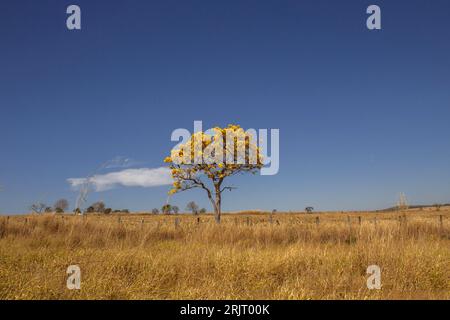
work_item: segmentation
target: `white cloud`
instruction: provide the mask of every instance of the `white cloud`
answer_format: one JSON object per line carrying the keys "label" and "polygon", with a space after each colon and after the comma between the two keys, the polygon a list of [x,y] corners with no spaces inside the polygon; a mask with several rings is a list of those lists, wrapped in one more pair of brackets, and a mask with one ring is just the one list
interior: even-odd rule
{"label": "white cloud", "polygon": [[[173,182],[169,169],[165,167],[161,167],[159,168],[149,168],[127,169],[120,171],[99,175],[95,175],[89,178],[89,184],[93,187],[95,191],[103,191],[112,189],[118,186],[131,187],[152,187],[172,184]],[[87,178],[70,178],[66,180],[75,188],[79,188],[87,182]]]}

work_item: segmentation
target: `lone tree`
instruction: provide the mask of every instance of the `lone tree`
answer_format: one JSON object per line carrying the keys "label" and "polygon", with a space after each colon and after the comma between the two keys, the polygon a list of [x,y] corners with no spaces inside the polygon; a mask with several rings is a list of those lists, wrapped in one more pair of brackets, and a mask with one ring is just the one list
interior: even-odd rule
{"label": "lone tree", "polygon": [[166,204],[162,206],[161,211],[164,214],[170,214],[170,213],[172,209],[171,205],[170,204]]}
{"label": "lone tree", "polygon": [[55,202],[54,207],[55,212],[61,213],[68,209],[69,205],[69,202],[65,199],[60,199]]}
{"label": "lone tree", "polygon": [[223,185],[225,178],[241,173],[256,173],[263,167],[263,161],[260,150],[253,138],[254,134],[245,131],[239,125],[229,125],[228,127],[222,128],[218,127],[206,132],[195,132],[185,144],[179,144],[177,149],[172,149],[170,156],[164,159],[165,163],[170,163],[171,172],[174,180],[173,187],[169,192],[171,194],[195,188],[200,188],[204,190],[212,204],[216,222],[220,224],[222,193],[226,190],[232,191],[233,187]]}
{"label": "lone tree", "polygon": [[173,213],[176,214],[178,214],[179,210],[179,207],[177,206],[172,206],[171,208]]}
{"label": "lone tree", "polygon": [[30,211],[31,209],[34,213],[41,214],[47,207],[47,205],[41,202],[35,202],[37,203],[33,203],[30,207]]}
{"label": "lone tree", "polygon": [[94,213],[95,211],[94,207],[92,206],[88,206],[90,207],[86,208],[85,212],[88,213]]}
{"label": "lone tree", "polygon": [[105,205],[103,201],[100,201],[96,202],[91,206],[94,210],[94,212],[99,213],[103,213],[105,209]]}
{"label": "lone tree", "polygon": [[306,207],[305,210],[307,213],[312,213],[314,209],[313,207]]}
{"label": "lone tree", "polygon": [[156,208],[153,208],[152,210],[152,214],[158,214],[159,212],[160,211]]}
{"label": "lone tree", "polygon": [[187,204],[186,209],[187,211],[191,211],[194,215],[198,214],[199,210],[199,206],[193,201],[192,201]]}

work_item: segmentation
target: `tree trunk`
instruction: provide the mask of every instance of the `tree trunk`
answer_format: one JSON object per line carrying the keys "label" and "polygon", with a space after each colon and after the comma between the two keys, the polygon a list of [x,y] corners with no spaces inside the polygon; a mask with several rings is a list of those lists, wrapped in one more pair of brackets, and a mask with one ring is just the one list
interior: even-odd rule
{"label": "tree trunk", "polygon": [[221,220],[221,199],[220,184],[215,184],[215,196],[214,198],[210,189],[204,188],[206,190],[208,197],[210,200],[212,204],[214,211],[215,220],[217,224],[220,224]]}
{"label": "tree trunk", "polygon": [[213,204],[215,217],[215,220],[217,224],[220,224],[221,220],[221,197],[220,186],[216,185],[215,188],[215,200]]}

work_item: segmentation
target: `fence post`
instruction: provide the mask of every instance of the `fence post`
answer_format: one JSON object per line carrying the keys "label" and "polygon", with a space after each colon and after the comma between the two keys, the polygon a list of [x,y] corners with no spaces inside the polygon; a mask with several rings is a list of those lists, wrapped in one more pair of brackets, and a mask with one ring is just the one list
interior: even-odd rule
{"label": "fence post", "polygon": [[200,223],[200,217],[197,217],[197,225],[201,224]]}
{"label": "fence post", "polygon": [[318,225],[320,224],[320,219],[318,215],[315,220],[317,226]]}
{"label": "fence post", "polygon": [[178,217],[176,217],[174,222],[176,230],[177,229],[178,229],[180,222]]}
{"label": "fence post", "polygon": [[143,229],[144,225],[144,218],[142,218],[141,221],[141,229]]}
{"label": "fence post", "polygon": [[361,216],[358,216],[358,223],[360,227],[362,223],[362,219]]}
{"label": "fence post", "polygon": [[439,218],[440,229],[443,230],[443,226],[444,228],[443,223],[443,215],[440,215]]}

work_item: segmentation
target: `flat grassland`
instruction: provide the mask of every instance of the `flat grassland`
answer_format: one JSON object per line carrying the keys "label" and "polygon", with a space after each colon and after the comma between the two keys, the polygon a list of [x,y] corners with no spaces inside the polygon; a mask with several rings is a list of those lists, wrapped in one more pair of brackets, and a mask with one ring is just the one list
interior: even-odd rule
{"label": "flat grassland", "polygon": [[[221,225],[216,225],[210,215],[194,216],[182,215],[160,216],[131,214],[76,216],[72,215],[22,216],[0,217],[0,299],[450,299],[450,209],[436,211],[416,211],[381,213],[330,213],[316,214],[276,213],[271,223],[268,214],[224,214]],[[382,290],[367,289],[367,267],[373,264],[381,267]],[[66,270],[69,265],[78,265],[81,270],[81,290],[69,290],[66,286],[67,277]]]}

